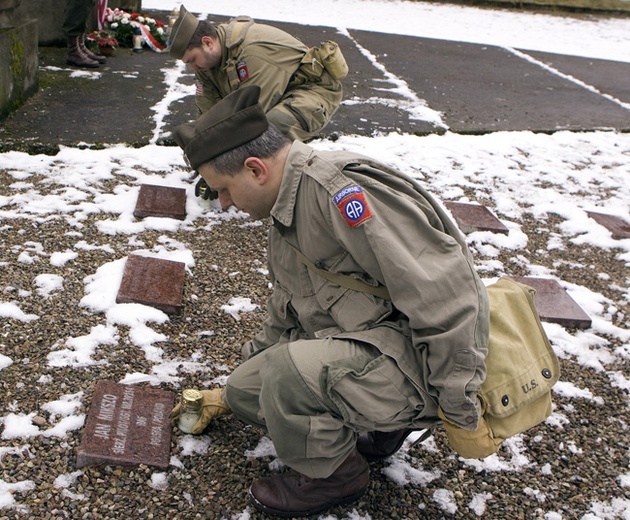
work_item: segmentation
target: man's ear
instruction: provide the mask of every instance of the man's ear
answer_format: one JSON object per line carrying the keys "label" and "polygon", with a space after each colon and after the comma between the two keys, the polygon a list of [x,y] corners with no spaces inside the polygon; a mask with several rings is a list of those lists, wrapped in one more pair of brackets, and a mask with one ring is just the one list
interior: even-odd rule
{"label": "man's ear", "polygon": [[254,179],[260,184],[264,184],[269,181],[269,176],[270,172],[268,167],[263,160],[257,157],[250,157],[245,160],[244,164],[246,168],[250,171]]}

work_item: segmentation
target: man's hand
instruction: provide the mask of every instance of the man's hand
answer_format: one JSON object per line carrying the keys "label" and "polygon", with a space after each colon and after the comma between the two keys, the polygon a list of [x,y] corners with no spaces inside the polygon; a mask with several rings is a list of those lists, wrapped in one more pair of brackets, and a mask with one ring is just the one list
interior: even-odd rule
{"label": "man's hand", "polygon": [[[211,420],[223,415],[231,414],[231,410],[222,398],[222,390],[219,388],[208,390],[202,390],[202,409],[200,418],[193,427],[191,433],[194,434],[201,434],[208,425]],[[177,404],[173,409],[170,415],[170,421],[173,426],[177,426],[181,404]]]}
{"label": "man's hand", "polygon": [[484,458],[496,452],[504,439],[496,438],[482,415],[477,429],[473,431],[465,430],[450,422],[445,416],[441,408],[438,408],[438,416],[442,419],[450,447],[465,458]]}

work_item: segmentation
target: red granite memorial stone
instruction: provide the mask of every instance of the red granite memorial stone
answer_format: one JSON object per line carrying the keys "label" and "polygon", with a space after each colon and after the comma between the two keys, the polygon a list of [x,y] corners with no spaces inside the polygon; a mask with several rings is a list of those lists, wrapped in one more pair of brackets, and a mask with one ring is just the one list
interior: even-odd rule
{"label": "red granite memorial stone", "polygon": [[588,216],[610,231],[613,239],[623,239],[630,238],[630,225],[622,219],[616,216],[594,212],[587,211]]}
{"label": "red granite memorial stone", "polygon": [[186,205],[186,190],[182,188],[181,188],[145,184],[141,185],[134,213],[135,218],[143,218],[151,216],[158,217],[168,217],[181,220],[184,220],[186,216],[185,203]]}
{"label": "red granite memorial stone", "polygon": [[452,202],[444,202],[446,208],[452,213],[455,220],[460,229],[464,233],[468,233],[476,231],[488,231],[505,234],[508,234],[509,230],[484,206],[476,204],[472,204]]}
{"label": "red granite memorial stone", "polygon": [[99,465],[135,466],[143,464],[161,469],[167,469],[170,462],[171,425],[169,419],[169,415],[174,405],[175,395],[171,392],[157,389],[143,388],[102,380],[97,383],[80,444],[77,452],[76,467]]}
{"label": "red granite memorial stone", "polygon": [[534,288],[536,292],[534,300],[535,305],[541,320],[552,323],[557,323],[563,326],[584,329],[591,327],[591,319],[583,310],[566,292],[557,281],[550,279],[527,277],[509,277],[514,280]]}
{"label": "red granite memorial stone", "polygon": [[116,303],[139,303],[157,308],[168,314],[179,314],[182,309],[182,298],[185,273],[185,263],[137,255],[129,255],[125,267],[120,287],[116,299]]}

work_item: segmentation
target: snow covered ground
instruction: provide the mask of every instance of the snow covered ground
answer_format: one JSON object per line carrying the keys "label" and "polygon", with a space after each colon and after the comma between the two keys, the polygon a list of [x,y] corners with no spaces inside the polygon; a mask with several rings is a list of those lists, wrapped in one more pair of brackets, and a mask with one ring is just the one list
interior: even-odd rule
{"label": "snow covered ground", "polygon": [[[91,314],[94,325],[71,336],[48,337],[47,367],[87,371],[102,362],[99,349],[119,343],[121,330],[128,330],[129,341],[147,360],[149,371],[128,373],[120,382],[171,386],[174,391],[180,390],[182,359],[164,347],[171,340],[160,327],[170,319],[162,312],[146,306],[114,303],[126,257],[118,258],[113,242],[123,240],[131,251],[184,262],[192,277],[201,254],[184,241],[170,238],[171,233],[193,232],[202,218],[207,228],[244,217],[240,212],[201,208],[185,180],[189,175],[178,149],[151,145],[138,149],[116,146],[102,150],[64,148],[55,156],[31,156],[16,152],[0,154],[3,187],[0,197],[0,229],[5,235],[20,221],[24,241],[5,250],[0,265],[0,382],[6,369],[30,362],[27,353],[7,355],[5,346],[15,324],[34,329],[42,316],[24,310],[32,298],[52,301],[64,298],[65,272],[92,250],[110,254],[111,260],[93,267],[93,274],[83,279],[84,295],[76,312]],[[570,295],[593,318],[592,328],[577,333],[549,323],[545,327],[559,357],[600,375],[625,395],[625,414],[630,403],[628,307],[630,300],[630,239],[614,240],[606,230],[586,215],[587,210],[614,214],[630,222],[630,135],[613,132],[534,134],[527,132],[502,132],[480,136],[465,136],[449,133],[423,137],[393,134],[368,137],[345,135],[335,142],[319,141],[310,144],[319,149],[347,148],[378,157],[421,181],[442,200],[469,201],[473,192],[477,201],[493,207],[509,230],[508,236],[477,232],[468,235],[469,245],[479,255],[478,270],[488,283],[517,264],[528,275],[560,278],[561,263],[535,261],[535,253],[547,258],[570,246],[599,249],[612,257],[621,273],[605,295],[587,284],[561,282]],[[190,11],[223,15],[249,14],[255,18],[464,41],[630,62],[630,19],[579,18],[423,3],[379,0],[321,0],[314,11],[305,0],[252,2],[241,0],[190,0],[184,4]],[[0,468],[14,455],[29,452],[29,442],[40,435],[62,443],[69,432],[81,430],[86,416],[79,411],[84,393],[77,387],[58,392],[58,398],[41,404],[38,412],[23,406],[18,385],[0,407]],[[186,221],[152,218],[138,220],[132,217],[138,190],[142,182],[185,187],[189,190]],[[0,479],[0,516],[9,510],[28,515],[27,496],[42,484],[26,478],[16,482],[5,472]],[[510,446],[511,458],[494,455],[483,461],[468,461],[477,471],[519,471],[532,463],[515,439]],[[630,499],[604,496],[580,517],[588,520],[630,517]],[[63,222],[75,239],[72,247],[56,249],[23,224],[36,225],[54,220]],[[438,478],[411,466],[402,458],[396,458],[383,470],[388,478],[401,486]],[[605,398],[564,378],[555,388],[556,396],[600,406]],[[523,230],[523,220],[535,219],[543,229],[552,227],[547,220],[551,214],[561,217],[543,247],[532,250],[531,238]],[[247,293],[225,300],[222,310],[236,319],[260,309]],[[30,267],[34,274],[31,287],[17,286],[4,274],[17,267]],[[432,496],[447,516],[457,509],[453,493],[444,488]],[[51,486],[69,490],[82,472],[51,475]],[[96,215],[100,243],[83,241],[83,223]],[[477,493],[468,504],[469,514],[483,517],[489,496]],[[556,409],[548,422],[550,428],[563,429],[570,409]],[[560,510],[546,508],[543,497],[537,517],[553,520],[566,518]],[[168,0],[143,0],[143,8],[170,10],[175,6]],[[152,486],[168,491],[169,471],[152,475]],[[159,117],[168,114],[170,100],[156,106],[156,138],[162,131]],[[604,285],[612,276],[603,266],[583,265],[584,270],[593,270]],[[196,456],[199,440],[187,436],[181,441],[185,452]],[[627,467],[615,479],[627,498],[630,476]],[[272,446],[265,438],[251,456],[272,455]],[[151,231],[161,235],[157,245],[146,248],[142,237]],[[53,379],[42,372],[41,377],[24,384],[54,385]],[[189,373],[201,368],[200,358],[190,358],[186,366]],[[48,413],[48,427],[32,423],[34,416]],[[367,514],[355,511],[346,518],[370,518]],[[68,492],[66,497],[81,502],[81,494]],[[249,509],[231,518],[249,518]]]}

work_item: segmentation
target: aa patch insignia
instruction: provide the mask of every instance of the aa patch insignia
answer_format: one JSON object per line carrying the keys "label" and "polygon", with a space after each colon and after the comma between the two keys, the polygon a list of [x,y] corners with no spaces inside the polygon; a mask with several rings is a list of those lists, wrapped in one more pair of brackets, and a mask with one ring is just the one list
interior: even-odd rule
{"label": "aa patch insignia", "polygon": [[352,185],[342,189],[333,197],[333,201],[340,211],[345,220],[350,227],[355,227],[372,217],[372,215],[366,200],[362,188],[356,185]]}
{"label": "aa patch insignia", "polygon": [[250,78],[248,68],[246,62],[242,61],[238,63],[236,67],[239,80],[240,81],[242,82]]}

